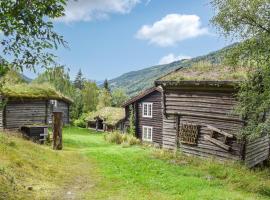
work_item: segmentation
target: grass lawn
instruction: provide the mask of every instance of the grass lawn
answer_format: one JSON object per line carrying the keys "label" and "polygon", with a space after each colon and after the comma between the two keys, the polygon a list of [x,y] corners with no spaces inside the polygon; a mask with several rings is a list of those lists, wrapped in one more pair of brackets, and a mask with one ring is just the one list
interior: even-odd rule
{"label": "grass lawn", "polygon": [[114,199],[118,200],[125,199],[214,199],[270,199],[270,169],[251,171],[238,164],[221,163],[211,160],[187,157],[180,154],[176,157],[172,154],[164,151],[142,146],[124,148],[120,145],[107,144],[104,140],[102,134],[87,130],[73,127],[64,128],[64,150],[58,152],[52,151],[50,147],[37,145],[27,141],[12,137],[0,136],[0,197],[6,194],[7,199],[53,199]]}

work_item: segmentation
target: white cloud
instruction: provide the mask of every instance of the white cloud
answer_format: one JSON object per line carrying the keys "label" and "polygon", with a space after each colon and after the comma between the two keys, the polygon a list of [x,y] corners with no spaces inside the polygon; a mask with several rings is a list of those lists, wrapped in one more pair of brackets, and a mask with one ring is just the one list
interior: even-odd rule
{"label": "white cloud", "polygon": [[69,0],[65,11],[65,16],[57,19],[56,21],[64,22],[67,23],[81,21],[90,21],[95,19],[106,18],[111,14],[116,13],[124,14],[129,13],[139,2],[140,4],[140,0]]}
{"label": "white cloud", "polygon": [[191,59],[191,58],[190,56],[186,56],[182,55],[176,56],[175,55],[171,53],[172,54],[169,54],[161,58],[159,62],[159,65],[167,64],[172,63],[172,62],[181,60],[186,59]]}
{"label": "white cloud", "polygon": [[163,47],[176,45],[174,44],[181,41],[186,39],[198,37],[198,36],[208,34],[208,29],[201,27],[200,17],[196,15],[187,15],[173,14],[169,14],[160,20],[151,25],[146,25],[142,26],[140,30],[137,32],[136,37],[139,39],[148,40],[152,43]]}

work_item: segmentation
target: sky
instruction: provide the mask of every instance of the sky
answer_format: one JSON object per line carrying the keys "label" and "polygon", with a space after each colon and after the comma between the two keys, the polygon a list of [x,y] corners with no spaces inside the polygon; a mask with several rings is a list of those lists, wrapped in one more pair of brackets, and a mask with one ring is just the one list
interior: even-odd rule
{"label": "sky", "polygon": [[[124,73],[141,69],[155,65],[168,63],[178,60],[200,56],[229,45],[231,41],[226,40],[219,35],[215,28],[211,25],[210,20],[214,14],[214,12],[208,0],[99,0],[70,0],[65,11],[66,15],[54,21],[55,29],[59,34],[63,35],[69,45],[69,49],[61,48],[55,53],[58,57],[57,61],[70,69],[71,78],[73,79],[80,68],[87,79],[100,81],[106,79],[112,79]],[[26,75],[33,78],[37,75],[32,72],[26,72]]]}

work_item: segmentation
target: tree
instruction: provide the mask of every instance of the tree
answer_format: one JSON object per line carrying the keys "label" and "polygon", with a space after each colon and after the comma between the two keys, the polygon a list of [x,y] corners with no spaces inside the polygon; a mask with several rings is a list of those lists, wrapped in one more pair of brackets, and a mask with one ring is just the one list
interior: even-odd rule
{"label": "tree", "polygon": [[103,86],[105,90],[107,90],[110,94],[111,91],[110,90],[109,83],[107,79],[105,79],[104,84]]}
{"label": "tree", "polygon": [[84,85],[84,80],[81,69],[79,69],[79,70],[74,81],[74,86],[79,89],[82,90]]}
{"label": "tree", "polygon": [[75,92],[75,89],[70,79],[69,72],[68,68],[67,71],[64,66],[57,66],[59,67],[48,68],[33,81],[35,83],[42,83],[46,82],[55,87],[55,89],[68,96],[72,98]]}
{"label": "tree", "polygon": [[90,112],[95,111],[98,103],[99,90],[98,87],[95,82],[87,81],[85,81],[84,84],[84,86],[82,90],[83,107],[83,111],[86,112]]}
{"label": "tree", "polygon": [[263,133],[270,131],[270,119],[266,116],[270,109],[270,26],[270,4],[268,0],[214,0],[211,2],[217,13],[213,18],[212,22],[218,29],[221,33],[227,37],[232,37],[242,41],[241,43],[233,48],[227,56],[226,63],[236,66],[237,65],[241,65],[249,68],[249,73],[246,81],[243,82],[240,86],[240,90],[237,96],[239,102],[235,111],[247,120],[247,125],[242,132],[246,137],[254,137]]}
{"label": "tree", "polygon": [[35,69],[36,66],[45,67],[55,64],[54,59],[55,57],[51,50],[56,49],[60,46],[66,46],[67,45],[62,36],[58,35],[53,29],[52,19],[57,18],[64,15],[64,8],[66,4],[66,0],[50,0],[46,1],[34,0],[5,0],[0,2],[0,30],[3,34],[1,41],[0,39],[2,53],[0,56],[0,61],[1,71],[5,71],[4,68],[14,68],[23,70],[24,68]]}
{"label": "tree", "polygon": [[9,70],[9,72],[8,70],[1,81],[4,83],[2,84],[16,84],[25,83],[27,82],[19,72],[15,70]]}
{"label": "tree", "polygon": [[69,70],[66,70],[64,66],[58,66],[60,67],[49,68],[43,73],[38,76],[33,82],[36,83],[48,83],[53,86],[54,86],[56,90],[67,96],[68,96],[73,99],[74,103],[72,103],[70,109],[71,117],[72,121],[79,118],[82,114],[84,105],[83,104],[83,99],[82,94],[80,89],[75,88],[73,84],[70,79],[69,72]]}
{"label": "tree", "polygon": [[76,88],[75,87],[75,91],[72,98],[74,102],[75,103],[71,104],[70,112],[71,114],[71,118],[73,122],[77,119],[79,119],[83,113],[83,107],[84,107],[83,103],[81,90],[80,90]]}
{"label": "tree", "polygon": [[98,103],[97,109],[100,109],[106,107],[110,107],[111,105],[112,98],[110,93],[105,89],[101,89],[99,92]]}
{"label": "tree", "polygon": [[121,107],[123,104],[127,99],[128,98],[125,92],[121,89],[117,89],[113,91],[112,94],[112,106],[117,107]]}

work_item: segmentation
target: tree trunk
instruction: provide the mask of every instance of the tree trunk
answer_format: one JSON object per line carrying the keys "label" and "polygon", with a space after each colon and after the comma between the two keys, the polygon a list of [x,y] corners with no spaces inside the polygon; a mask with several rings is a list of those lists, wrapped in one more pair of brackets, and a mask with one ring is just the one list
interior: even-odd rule
{"label": "tree trunk", "polygon": [[62,117],[63,113],[61,112],[53,112],[53,149],[56,150],[62,150],[63,146],[62,145],[62,125],[63,127]]}

